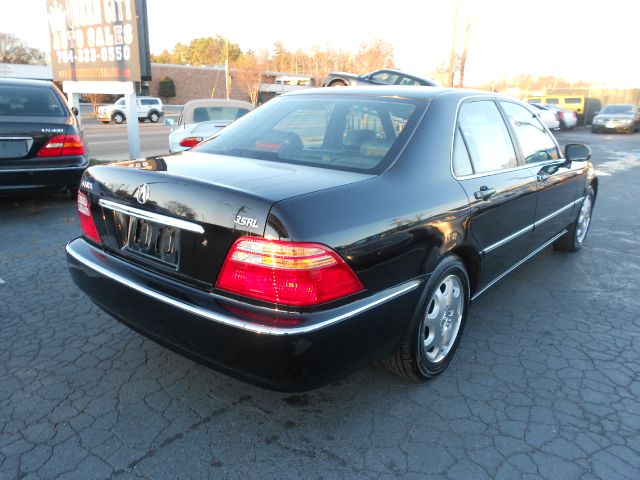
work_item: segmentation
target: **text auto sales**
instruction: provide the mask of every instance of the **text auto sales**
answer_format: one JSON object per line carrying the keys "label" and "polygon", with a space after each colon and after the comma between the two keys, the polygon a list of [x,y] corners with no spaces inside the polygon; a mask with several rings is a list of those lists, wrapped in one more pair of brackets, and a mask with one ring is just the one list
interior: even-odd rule
{"label": "text auto sales", "polygon": [[[68,63],[73,62],[86,63],[128,60],[131,55],[130,46],[134,41],[134,31],[132,21],[136,21],[132,6],[133,0],[70,0],[68,4],[69,8],[68,15],[73,18],[73,23],[60,17],[66,15],[55,7],[49,10],[49,17],[51,25],[53,47],[60,63]],[[68,28],[70,24],[75,25],[76,29]]]}

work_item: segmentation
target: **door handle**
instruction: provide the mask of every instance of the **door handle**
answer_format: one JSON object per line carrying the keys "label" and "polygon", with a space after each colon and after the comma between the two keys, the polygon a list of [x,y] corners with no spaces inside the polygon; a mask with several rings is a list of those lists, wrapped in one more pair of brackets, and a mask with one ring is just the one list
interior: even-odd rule
{"label": "door handle", "polygon": [[537,180],[540,182],[547,182],[550,176],[548,173],[542,171],[537,174]]}
{"label": "door handle", "polygon": [[474,192],[474,197],[478,200],[487,200],[497,193],[495,188],[490,188],[486,186],[481,186],[479,191]]}

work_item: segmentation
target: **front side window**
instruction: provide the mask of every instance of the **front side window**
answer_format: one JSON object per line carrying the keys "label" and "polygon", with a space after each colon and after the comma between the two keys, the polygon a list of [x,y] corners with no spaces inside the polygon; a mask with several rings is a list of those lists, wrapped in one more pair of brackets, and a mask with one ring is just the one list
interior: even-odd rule
{"label": "front side window", "polygon": [[551,160],[559,159],[559,153],[555,143],[545,130],[542,124],[534,115],[534,114],[524,107],[510,102],[501,102],[501,105],[505,112],[514,130],[522,151],[525,163],[536,163]]}
{"label": "front side window", "polygon": [[410,86],[419,86],[420,84],[419,82],[410,78],[406,77],[402,77],[401,82],[400,80],[399,85]]}
{"label": "front side window", "polygon": [[122,106],[125,105],[125,98],[121,98],[119,99],[115,102],[115,106],[116,105]]}
{"label": "front side window", "polygon": [[421,113],[426,108],[427,102],[421,101],[393,99],[372,99],[367,97],[338,95],[301,95],[276,98],[224,129],[215,137],[198,145],[194,150],[206,153],[220,154],[289,163],[294,163],[348,171],[378,173],[391,163],[417,124]]}
{"label": "front side window", "polygon": [[496,105],[493,101],[477,101],[468,103],[462,105],[459,115],[459,129],[468,150],[474,173],[481,173],[497,171],[518,166],[514,148],[506,126]]}
{"label": "front side window", "polygon": [[547,98],[545,103],[549,104],[553,104],[555,105],[559,104],[559,99],[557,98]]}
{"label": "front side window", "polygon": [[399,77],[399,75],[394,73],[388,72],[380,72],[375,74],[371,77],[374,81],[385,84],[390,85],[395,84]]}
{"label": "front side window", "polygon": [[49,87],[40,87],[13,85],[4,85],[0,87],[0,115],[19,116],[44,116],[63,117],[67,115],[66,111],[58,95]]}

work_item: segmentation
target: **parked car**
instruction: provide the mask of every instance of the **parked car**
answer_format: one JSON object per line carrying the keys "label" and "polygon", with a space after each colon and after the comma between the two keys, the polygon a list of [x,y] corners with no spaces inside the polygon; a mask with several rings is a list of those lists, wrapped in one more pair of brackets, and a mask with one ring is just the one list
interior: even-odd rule
{"label": "parked car", "polygon": [[68,189],[74,198],[82,175],[88,164],[81,134],[74,111],[70,108],[62,94],[52,82],[44,81],[2,78],[0,82],[0,193],[52,189]]}
{"label": "parked car", "polygon": [[569,110],[565,109],[553,104],[548,104],[543,106],[557,112],[558,112],[558,119],[560,123],[560,129],[566,130],[575,128],[578,123],[578,114],[573,110]]}
{"label": "parked car", "polygon": [[535,104],[529,104],[534,110],[534,112],[550,130],[554,130],[560,128],[560,117],[558,112],[554,110],[548,108],[544,105],[533,103]]}
{"label": "parked car", "polygon": [[637,106],[632,104],[616,104],[614,105],[609,105],[604,108],[594,117],[591,131],[594,133],[610,130],[629,133],[635,132],[640,126],[640,112]]}
{"label": "parked car", "polygon": [[588,146],[568,144],[564,151],[524,103],[495,94],[467,90],[384,87],[313,89],[276,97],[189,151],[153,159],[144,169],[92,166],[84,176],[78,204],[83,235],[65,247],[71,274],[78,287],[118,320],[167,347],[225,373],[283,392],[309,389],[345,375],[372,360],[384,360],[393,371],[412,380],[426,380],[440,374],[448,366],[462,335],[470,302],[531,257],[551,245],[560,251],[578,251],[585,241],[598,188]]}
{"label": "parked car", "polygon": [[[159,98],[151,97],[136,97],[136,106],[138,121],[142,122],[146,120],[156,124],[164,114],[164,108],[162,102]],[[117,124],[123,123],[126,119],[126,112],[125,99],[124,97],[117,100],[114,104],[98,107],[97,119],[106,124],[112,121]]]}
{"label": "parked car", "polygon": [[169,137],[169,152],[176,152],[189,149],[244,115],[254,109],[254,105],[248,102],[236,100],[214,99],[189,100],[184,106],[177,124],[170,118],[165,119],[165,124],[172,127]]}
{"label": "parked car", "polygon": [[548,105],[554,105],[565,110],[575,111],[578,119],[578,124],[583,125],[587,125],[591,123],[596,113],[601,107],[601,103],[599,99],[592,98],[582,95],[552,95],[528,97],[527,102],[532,103]]}
{"label": "parked car", "polygon": [[388,69],[384,69],[361,75],[342,72],[330,72],[323,83],[323,87],[361,86],[368,85],[392,85],[415,86],[438,86],[437,83],[431,80],[404,73],[396,70]]}

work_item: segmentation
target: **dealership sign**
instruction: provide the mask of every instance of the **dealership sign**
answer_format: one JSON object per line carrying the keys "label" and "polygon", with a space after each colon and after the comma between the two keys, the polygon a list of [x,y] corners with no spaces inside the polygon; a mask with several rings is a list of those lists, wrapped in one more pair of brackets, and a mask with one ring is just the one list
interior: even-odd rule
{"label": "dealership sign", "polygon": [[47,9],[51,40],[51,58],[54,80],[65,81],[105,80],[110,81],[141,81],[141,56],[146,58],[145,43],[146,32],[139,38],[139,26],[146,30],[146,18],[141,23],[136,6],[140,7],[146,15],[146,6],[139,0],[47,0]]}

